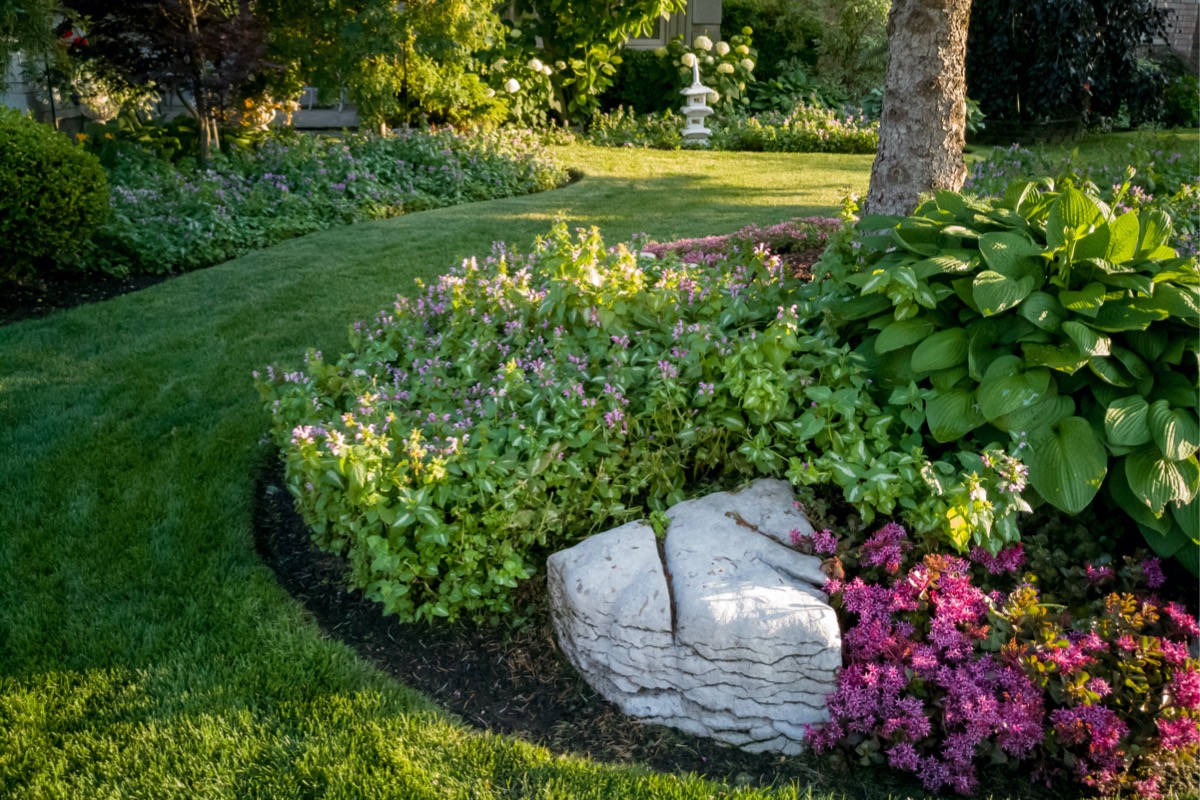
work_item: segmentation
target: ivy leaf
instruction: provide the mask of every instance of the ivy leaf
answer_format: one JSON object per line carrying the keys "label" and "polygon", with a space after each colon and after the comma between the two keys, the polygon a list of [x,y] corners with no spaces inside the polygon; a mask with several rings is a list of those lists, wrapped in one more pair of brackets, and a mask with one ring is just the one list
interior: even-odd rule
{"label": "ivy leaf", "polygon": [[1200,427],[1193,412],[1183,408],[1171,409],[1167,400],[1158,400],[1149,405],[1147,418],[1149,430],[1158,448],[1167,459],[1174,461],[1189,458],[1200,446]]}
{"label": "ivy leaf", "polygon": [[1067,417],[1044,429],[1030,444],[1030,454],[1026,459],[1029,469],[1029,481],[1041,496],[1056,507],[1071,514],[1077,514],[1089,505],[1102,485],[1107,472],[1108,454],[1089,423],[1080,416]]}
{"label": "ivy leaf", "polygon": [[977,274],[972,285],[972,295],[983,316],[993,316],[1016,306],[1032,292],[1035,286],[1033,278],[1028,276],[1015,280],[993,270],[986,270]]}
{"label": "ivy leaf", "polygon": [[1111,445],[1127,447],[1136,447],[1150,442],[1152,437],[1148,423],[1148,413],[1149,405],[1143,397],[1136,395],[1122,398],[1110,403],[1105,412],[1105,426],[1107,438]]}

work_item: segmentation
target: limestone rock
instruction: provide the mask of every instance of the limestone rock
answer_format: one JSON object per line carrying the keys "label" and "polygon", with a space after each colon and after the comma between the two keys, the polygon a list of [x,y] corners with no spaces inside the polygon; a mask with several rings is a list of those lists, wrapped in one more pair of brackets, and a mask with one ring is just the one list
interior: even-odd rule
{"label": "limestone rock", "polygon": [[825,698],[835,690],[836,673],[841,663],[841,639],[836,617],[820,587],[825,581],[817,558],[801,554],[788,546],[792,529],[811,534],[811,524],[794,506],[787,482],[763,479],[736,493],[719,493],[678,504],[666,513],[671,521],[661,546],[648,522],[629,523],[550,556],[548,580],[556,634],[566,656],[597,691],[631,716],[714,739],[754,752],[800,753],[804,723],[826,721]]}

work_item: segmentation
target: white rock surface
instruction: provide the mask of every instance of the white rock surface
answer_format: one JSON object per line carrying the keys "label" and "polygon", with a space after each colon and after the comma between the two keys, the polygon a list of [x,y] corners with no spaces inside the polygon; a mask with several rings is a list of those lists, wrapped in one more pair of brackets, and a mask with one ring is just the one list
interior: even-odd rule
{"label": "white rock surface", "polygon": [[754,752],[800,753],[804,723],[826,721],[825,697],[833,691],[841,658],[841,639],[836,617],[819,588],[825,581],[817,558],[800,554],[787,545],[793,528],[811,534],[811,524],[794,505],[790,486],[783,481],[760,479],[738,493],[718,493],[679,504],[666,512],[671,521],[661,551],[649,523],[634,522],[592,537],[548,559],[548,580],[555,627],[562,651],[595,689],[629,715],[714,739]]}

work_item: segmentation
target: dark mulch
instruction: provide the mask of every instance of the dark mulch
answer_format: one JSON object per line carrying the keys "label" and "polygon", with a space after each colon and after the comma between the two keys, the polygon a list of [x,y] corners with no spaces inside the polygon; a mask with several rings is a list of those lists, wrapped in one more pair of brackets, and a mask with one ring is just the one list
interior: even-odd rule
{"label": "dark mulch", "polygon": [[400,682],[419,690],[479,729],[518,737],[560,752],[569,752],[608,762],[639,763],[661,771],[698,774],[733,784],[770,785],[796,779],[813,780],[805,760],[744,753],[659,726],[641,724],[624,716],[583,682],[558,650],[546,608],[535,610],[529,623],[519,630],[462,625],[401,624],[383,614],[381,605],[366,599],[360,591],[347,589],[345,562],[318,549],[284,485],[282,463],[273,459],[261,476],[255,520],[258,552],[290,594],[304,604],[326,634],[345,643]]}
{"label": "dark mulch", "polygon": [[153,286],[168,279],[170,275],[134,275],[123,279],[103,274],[74,275],[64,274],[51,275],[19,283],[5,285],[0,293],[0,326],[27,319],[37,318],[78,306],[105,300]]}

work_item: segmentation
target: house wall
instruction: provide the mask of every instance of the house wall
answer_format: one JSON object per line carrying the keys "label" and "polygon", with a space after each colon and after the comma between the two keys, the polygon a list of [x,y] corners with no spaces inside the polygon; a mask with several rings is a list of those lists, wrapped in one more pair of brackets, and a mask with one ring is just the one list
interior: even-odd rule
{"label": "house wall", "polygon": [[1194,72],[1200,70],[1200,0],[1157,0],[1158,6],[1167,8],[1174,12],[1169,33],[1163,45],[1176,53],[1186,61]]}
{"label": "house wall", "polygon": [[722,0],[690,0],[687,7],[682,13],[673,15],[666,20],[659,20],[656,31],[650,36],[631,39],[625,47],[636,50],[654,49],[664,45],[677,36],[682,36],[685,42],[690,44],[696,36],[705,35],[716,41],[721,37]]}

